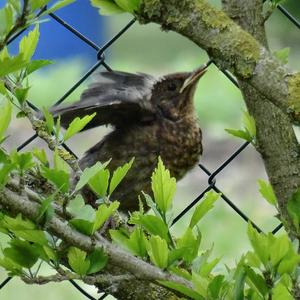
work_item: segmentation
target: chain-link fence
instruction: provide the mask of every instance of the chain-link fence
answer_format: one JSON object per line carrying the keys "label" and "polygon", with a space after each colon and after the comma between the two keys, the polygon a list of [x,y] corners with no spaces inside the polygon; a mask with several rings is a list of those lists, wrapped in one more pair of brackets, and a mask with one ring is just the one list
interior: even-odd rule
{"label": "chain-link fence", "polygon": [[[81,33],[75,28],[70,25],[64,20],[54,13],[48,15],[66,30],[70,31],[77,38],[90,47],[95,51],[96,62],[94,64],[70,89],[66,91],[62,97],[55,102],[54,107],[60,104],[71,94],[89,77],[102,65],[107,71],[112,71],[111,67],[107,64],[105,56],[105,51],[113,45],[121,36],[125,34],[136,21],[134,18],[114,36],[102,46],[98,45]],[[213,190],[220,194],[225,203],[246,222],[249,222],[260,232],[264,231],[237,206],[223,192],[216,184],[219,173],[230,166],[231,162],[251,144],[249,142],[245,142],[230,156],[219,166],[213,171],[208,170],[203,164],[199,164],[199,169],[207,175],[207,187],[202,191],[199,194],[185,209],[174,218],[172,226],[177,222],[195,206],[203,197],[206,192]],[[85,298],[93,300],[99,300],[104,299],[108,296],[105,292],[98,298],[93,297],[85,290],[77,284],[74,280],[70,280],[70,282]],[[300,30],[300,21],[295,18],[290,12],[281,5],[276,6],[280,12],[285,16]],[[17,147],[17,151],[21,151],[25,147],[38,138],[38,134],[34,134],[23,143]],[[226,70],[219,70],[237,87],[238,87],[238,83],[234,77]],[[11,281],[12,277],[7,277],[0,285],[0,297],[1,295],[1,290]],[[8,44],[12,43],[27,29],[24,29],[9,40]],[[273,234],[277,233],[282,227],[281,223],[272,230]],[[63,146],[76,157],[76,155],[64,142]],[[38,111],[38,108],[32,103],[28,102],[31,108]],[[214,64],[214,60],[208,60],[207,65]],[[39,14],[43,13],[42,9]]]}

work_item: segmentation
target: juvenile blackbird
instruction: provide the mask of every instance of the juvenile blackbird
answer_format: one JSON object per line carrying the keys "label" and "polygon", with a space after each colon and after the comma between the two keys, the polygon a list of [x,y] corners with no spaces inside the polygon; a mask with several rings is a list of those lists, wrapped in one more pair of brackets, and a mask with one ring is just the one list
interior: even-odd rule
{"label": "juvenile blackbird", "polygon": [[91,128],[105,124],[113,124],[114,130],[86,152],[80,162],[81,169],[93,165],[98,161],[103,162],[112,159],[108,167],[112,171],[135,157],[133,165],[123,181],[113,193],[112,198],[121,201],[120,209],[126,212],[138,209],[138,195],[143,191],[151,195],[151,175],[157,164],[158,155],[161,157],[166,167],[177,180],[182,178],[198,161],[202,153],[201,132],[195,112],[193,98],[198,79],[206,72],[206,66],[202,66],[192,72],[176,73],[156,78],[146,74],[133,74],[122,72],[102,72],[96,75],[95,80],[83,93],[80,100],[70,105],[55,109],[52,114],[61,116],[61,123],[65,128],[76,117],[82,117],[88,114],[97,113],[93,120],[89,123],[85,129]]}

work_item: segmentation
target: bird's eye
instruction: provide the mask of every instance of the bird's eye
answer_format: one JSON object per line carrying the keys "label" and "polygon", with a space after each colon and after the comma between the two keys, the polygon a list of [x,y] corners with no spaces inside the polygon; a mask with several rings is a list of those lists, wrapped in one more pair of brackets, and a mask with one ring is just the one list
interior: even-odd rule
{"label": "bird's eye", "polygon": [[177,89],[177,85],[173,82],[171,82],[167,85],[169,86],[167,87],[169,91],[175,91]]}

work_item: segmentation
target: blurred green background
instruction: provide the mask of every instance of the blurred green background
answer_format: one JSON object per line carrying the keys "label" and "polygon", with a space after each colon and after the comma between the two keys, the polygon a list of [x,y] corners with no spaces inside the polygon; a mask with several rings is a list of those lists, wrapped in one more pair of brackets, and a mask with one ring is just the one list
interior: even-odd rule
{"label": "blurred green background", "polygon": [[[106,62],[115,70],[150,73],[157,75],[174,72],[191,70],[208,60],[206,53],[188,40],[172,32],[162,32],[157,25],[142,26],[136,23],[106,51]],[[201,162],[212,172],[244,142],[228,135],[223,128],[236,128],[241,126],[241,117],[244,106],[240,92],[215,66],[211,66],[199,83],[195,99],[195,103],[203,133],[204,152]],[[217,185],[228,197],[265,231],[271,231],[278,223],[274,209],[263,200],[258,192],[257,179],[266,177],[262,161],[251,145],[217,177]],[[222,264],[232,265],[250,247],[246,235],[246,224],[223,200],[219,200],[215,208],[199,225],[203,235],[202,250],[214,247],[213,256],[222,256]],[[38,106],[49,106],[57,101],[93,64],[78,52],[78,56],[57,60],[54,64],[35,74],[31,78],[30,99]],[[85,298],[68,283],[52,284],[45,286],[27,286],[15,278],[0,293],[0,299],[26,299],[60,300],[68,298],[76,300]],[[289,66],[293,69],[299,69],[300,31],[276,9],[266,25],[269,41],[272,51],[290,47]],[[197,167],[178,183],[174,206],[176,214],[201,193],[207,184],[207,176]],[[109,130],[109,128],[98,128],[79,134],[70,140],[69,145],[80,156]],[[7,147],[11,149],[17,146],[33,133],[27,121],[17,119],[10,129]],[[108,38],[116,34],[132,17],[128,15],[105,17],[105,30]],[[294,16],[300,18],[299,0],[290,0],[282,3]],[[190,212],[174,226],[174,234],[179,234],[189,218]],[[82,84],[66,101],[76,101],[82,91],[89,81]],[[91,287],[84,286],[93,296],[98,292]],[[27,147],[30,149],[36,145],[45,146],[41,141]],[[0,281],[4,280],[6,274],[0,270]],[[215,5],[220,7],[220,1],[211,1]],[[71,5],[63,10],[73,10]]]}

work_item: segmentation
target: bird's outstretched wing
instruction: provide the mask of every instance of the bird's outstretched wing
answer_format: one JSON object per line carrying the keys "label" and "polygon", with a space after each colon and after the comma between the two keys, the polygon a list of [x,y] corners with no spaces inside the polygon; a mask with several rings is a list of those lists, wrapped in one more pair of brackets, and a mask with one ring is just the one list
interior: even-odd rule
{"label": "bird's outstretched wing", "polygon": [[79,101],[66,106],[56,107],[50,110],[55,117],[60,116],[62,126],[66,128],[75,117],[82,117],[95,112],[97,113],[93,120],[84,128],[84,130],[106,124],[111,124],[117,126],[128,122],[147,121],[154,118],[155,110],[150,100],[152,88],[156,81],[155,77],[145,74],[134,74],[122,72],[100,72],[94,78],[94,82],[83,92]]}

